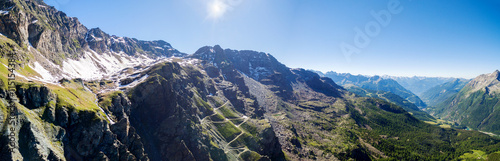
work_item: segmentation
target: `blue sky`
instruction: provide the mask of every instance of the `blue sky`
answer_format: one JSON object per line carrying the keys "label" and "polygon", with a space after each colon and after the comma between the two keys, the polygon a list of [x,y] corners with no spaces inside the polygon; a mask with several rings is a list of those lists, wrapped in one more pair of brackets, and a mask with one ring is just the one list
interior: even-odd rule
{"label": "blue sky", "polygon": [[[248,49],[270,53],[287,66],[294,68],[302,68],[324,71],[348,72],[352,74],[410,76],[439,76],[472,78],[478,75],[492,72],[500,67],[500,2],[492,0],[477,1],[469,0],[442,1],[432,0],[380,0],[376,1],[346,0],[317,0],[313,1],[283,0],[149,0],[142,1],[129,0],[45,0],[47,4],[51,5],[73,17],[78,17],[83,24],[90,28],[98,27],[112,35],[132,37],[144,40],[165,40],[181,51],[190,54],[202,46],[219,44],[224,48],[243,50]],[[390,19],[379,15],[380,21],[372,15],[372,11],[378,14],[389,13]],[[350,46],[350,54],[342,50],[342,46]],[[364,34],[366,39],[358,38]],[[357,27],[362,33],[356,32]]]}

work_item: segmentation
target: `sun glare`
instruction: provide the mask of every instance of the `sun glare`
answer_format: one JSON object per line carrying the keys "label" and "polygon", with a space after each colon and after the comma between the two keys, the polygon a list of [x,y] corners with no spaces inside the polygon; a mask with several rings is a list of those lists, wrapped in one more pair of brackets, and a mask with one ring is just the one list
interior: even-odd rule
{"label": "sun glare", "polygon": [[228,5],[226,4],[221,0],[212,0],[212,1],[208,3],[208,18],[215,20],[219,19],[220,18],[224,15],[228,8]]}

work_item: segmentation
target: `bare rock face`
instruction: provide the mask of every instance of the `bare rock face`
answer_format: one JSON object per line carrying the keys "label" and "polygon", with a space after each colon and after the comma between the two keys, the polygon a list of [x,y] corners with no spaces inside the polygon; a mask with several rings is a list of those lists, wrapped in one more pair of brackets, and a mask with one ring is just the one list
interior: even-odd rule
{"label": "bare rock face", "polygon": [[[65,135],[64,129],[60,128],[46,129],[42,129],[33,123],[26,120],[26,122],[23,122],[20,128],[19,135],[19,150],[24,159],[29,160],[63,160],[65,159],[60,150],[59,147],[54,147],[53,145],[47,144],[48,139],[62,140]],[[54,138],[50,138],[50,135],[55,136]],[[44,131],[48,136],[40,131]]]}
{"label": "bare rock face", "polygon": [[132,93],[132,104],[134,105],[131,111],[131,117],[134,127],[139,128],[140,136],[147,136],[144,139],[148,153],[152,160],[167,160],[171,158],[176,158],[173,160],[209,160],[208,151],[207,147],[203,146],[202,142],[207,142],[202,138],[201,129],[194,123],[200,121],[194,116],[198,113],[197,109],[193,108],[190,100],[191,96],[184,90],[188,85],[189,81],[181,78],[175,78],[175,73],[180,73],[181,67],[177,64],[169,64],[158,66],[160,69],[150,73],[151,77],[146,81],[151,83],[146,83],[138,85]]}
{"label": "bare rock face", "polygon": [[20,85],[16,86],[16,91],[19,98],[20,96],[20,103],[25,106],[31,109],[47,105],[50,101],[54,101],[56,96],[46,87],[44,86],[33,85],[23,86]]}
{"label": "bare rock face", "polygon": [[55,62],[62,62],[63,58],[61,57],[75,57],[84,50],[82,50],[85,35],[87,31],[86,27],[81,24],[76,18],[67,17],[63,12],[58,11],[54,8],[47,5],[40,1],[34,1],[15,0],[11,1],[3,2],[3,9],[9,9],[9,13],[0,17],[2,23],[0,25],[0,32],[4,34],[22,46],[28,46],[30,45],[37,49],[46,57]]}
{"label": "bare rock face", "polygon": [[475,92],[481,90],[486,90],[487,93],[496,93],[500,94],[500,71],[497,70],[492,73],[486,74],[484,74],[479,76],[470,81],[470,82],[464,87],[469,89],[469,93]]}
{"label": "bare rock face", "polygon": [[148,156],[144,153],[144,147],[140,136],[136,132],[135,128],[131,126],[129,118],[130,114],[131,103],[123,93],[119,93],[116,97],[112,98],[112,106],[108,107],[108,108],[116,117],[119,121],[111,126],[110,124],[110,129],[122,145],[121,150],[126,152],[126,155],[121,155],[119,160],[128,160],[134,158],[136,158],[132,160],[149,160]]}
{"label": "bare rock face", "polygon": [[[8,149],[8,135],[1,135],[0,140],[0,144],[3,147],[0,154],[4,158],[31,160],[110,160],[114,161],[129,160],[140,160],[145,161],[150,160],[145,153],[143,144],[141,138],[136,132],[135,128],[130,125],[129,118],[131,103],[123,94],[116,95],[113,99],[111,107],[109,107],[120,121],[115,124],[109,124],[106,119],[101,119],[96,111],[79,110],[63,106],[56,102],[56,95],[44,85],[22,84],[17,85],[17,90],[16,94],[19,99],[21,104],[18,108],[17,119],[15,124],[2,124],[9,129],[11,133],[15,134],[14,141],[18,147],[10,153]],[[2,109],[1,117],[4,118],[7,116]]]}

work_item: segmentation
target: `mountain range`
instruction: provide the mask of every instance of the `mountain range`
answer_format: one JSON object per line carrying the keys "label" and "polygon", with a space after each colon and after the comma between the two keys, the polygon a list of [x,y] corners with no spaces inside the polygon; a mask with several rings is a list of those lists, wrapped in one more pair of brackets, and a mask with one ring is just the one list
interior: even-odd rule
{"label": "mountain range", "polygon": [[420,96],[426,91],[434,87],[453,80],[457,78],[439,77],[431,77],[415,76],[411,77],[393,76],[389,76],[385,75],[381,77],[388,79],[392,79],[396,81],[402,86],[417,95]]}
{"label": "mountain range", "polygon": [[[0,159],[5,160],[213,160],[442,160],[456,160],[473,156],[479,151],[482,158],[495,158],[500,156],[500,139],[477,131],[438,127],[417,119],[417,106],[426,107],[424,103],[415,95],[402,87],[395,81],[376,77],[354,77],[339,81],[302,69],[291,69],[281,63],[270,54],[258,51],[225,49],[218,45],[202,47],[192,54],[181,53],[165,41],[145,41],[132,38],[112,36],[99,29],[88,29],[75,18],[70,17],[39,0],[1,0],[0,5],[0,77],[2,84],[0,88]],[[484,95],[497,96],[497,88],[491,74],[480,78],[491,82],[472,81],[464,88],[474,92],[469,96]],[[356,83],[368,93],[377,94],[379,98],[363,97],[342,87],[349,82]],[[379,92],[391,89],[391,93]],[[409,113],[405,108],[416,110]]]}
{"label": "mountain range", "polygon": [[456,79],[449,82],[433,87],[422,93],[421,97],[424,102],[429,106],[434,106],[444,101],[459,92],[470,80],[460,79]]}
{"label": "mountain range", "polygon": [[378,91],[367,89],[362,88],[354,85],[347,85],[346,84],[345,89],[359,96],[364,97],[379,98],[395,104],[401,107],[406,111],[413,115],[416,118],[423,121],[435,121],[435,118],[426,112],[425,112],[420,109],[414,104],[403,98],[391,92],[383,91]]}
{"label": "mountain range", "polygon": [[500,95],[500,73],[497,69],[495,72],[478,76],[465,85],[460,91],[451,97],[440,103],[431,112],[435,116],[464,125],[471,129],[481,130],[483,131],[492,132],[496,134],[500,134],[499,114],[500,104],[499,93]]}
{"label": "mountain range", "polygon": [[347,73],[328,72],[324,74],[320,73],[324,76],[330,78],[341,85],[346,85],[351,84],[366,89],[378,91],[385,91],[393,93],[405,99],[406,99],[420,108],[425,108],[427,105],[416,95],[407,89],[402,86],[396,81],[392,79],[386,79],[379,76],[372,76],[354,75]]}

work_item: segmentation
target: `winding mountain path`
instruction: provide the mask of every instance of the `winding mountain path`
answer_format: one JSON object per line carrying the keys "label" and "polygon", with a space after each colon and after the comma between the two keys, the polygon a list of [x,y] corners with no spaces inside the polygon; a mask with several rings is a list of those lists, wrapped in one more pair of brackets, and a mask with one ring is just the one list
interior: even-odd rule
{"label": "winding mountain path", "polygon": [[[237,151],[237,153],[235,153],[239,158],[242,153],[243,153],[247,151],[251,151],[245,146],[241,147],[233,147],[229,145],[246,133],[244,129],[240,128],[240,124],[241,125],[245,123],[250,119],[248,116],[244,116],[237,118],[228,119],[226,118],[222,121],[217,121],[207,120],[207,118],[214,116],[218,114],[219,114],[223,116],[225,115],[218,113],[218,109],[225,106],[230,102],[226,101],[225,103],[218,107],[214,108],[214,113],[210,115],[203,117],[205,118],[200,119],[201,124],[204,125],[209,122],[216,123],[225,123],[229,122],[233,123],[229,120],[244,119],[244,121],[234,126],[241,131],[236,137],[228,142],[223,146],[225,151],[223,152],[228,153],[232,151]],[[224,139],[221,137],[217,137],[219,135],[215,135],[218,139]],[[211,133],[216,133],[218,132],[208,130]]]}

